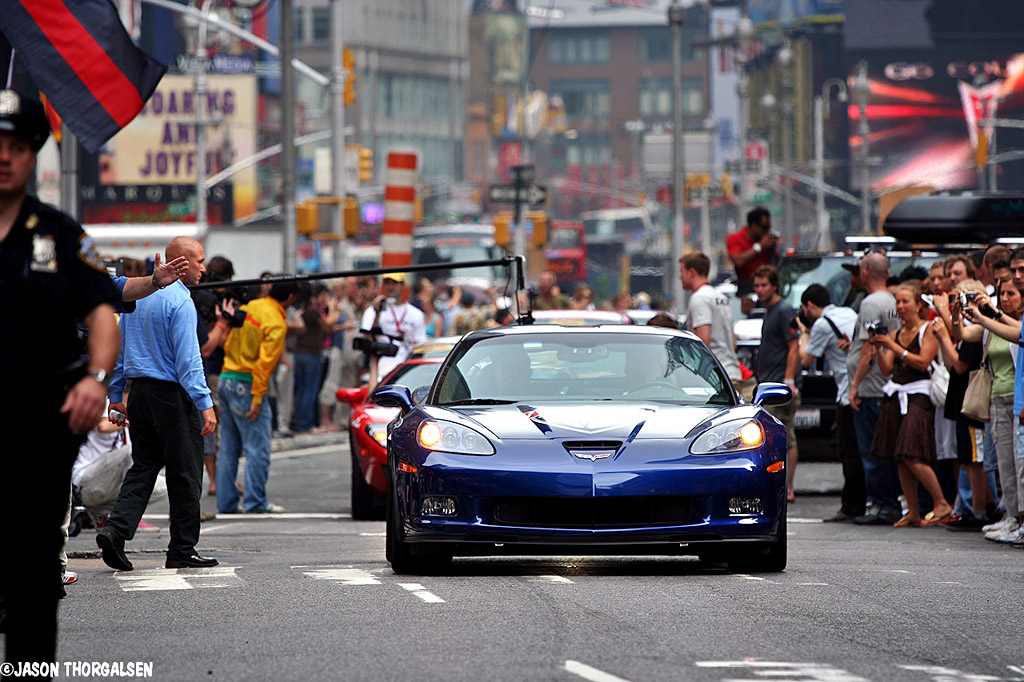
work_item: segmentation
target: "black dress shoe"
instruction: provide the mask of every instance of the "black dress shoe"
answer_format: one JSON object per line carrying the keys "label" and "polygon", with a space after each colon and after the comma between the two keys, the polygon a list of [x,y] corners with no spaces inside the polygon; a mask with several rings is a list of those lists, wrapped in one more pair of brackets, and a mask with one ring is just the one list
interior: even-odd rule
{"label": "black dress shoe", "polygon": [[829,517],[824,518],[822,522],[831,523],[843,523],[852,521],[855,517],[855,516],[842,511],[840,511],[835,514]]}
{"label": "black dress shoe", "polygon": [[219,562],[213,558],[203,557],[197,553],[184,558],[167,558],[165,565],[166,568],[201,568],[217,566]]}
{"label": "black dress shoe", "polygon": [[116,570],[127,571],[133,570],[133,566],[126,556],[124,549],[124,540],[118,537],[106,529],[102,529],[97,533],[96,540],[98,546],[102,551],[102,559],[108,566]]}

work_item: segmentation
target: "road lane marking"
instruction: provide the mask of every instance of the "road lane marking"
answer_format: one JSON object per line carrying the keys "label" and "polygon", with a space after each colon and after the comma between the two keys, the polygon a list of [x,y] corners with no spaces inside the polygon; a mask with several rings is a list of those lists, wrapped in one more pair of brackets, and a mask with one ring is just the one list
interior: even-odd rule
{"label": "road lane marking", "polygon": [[424,586],[418,583],[398,583],[399,586],[408,591],[425,602],[428,603],[445,603],[445,600],[426,590]]}
{"label": "road lane marking", "polygon": [[335,452],[340,452],[345,443],[339,443],[337,444],[332,444],[278,451],[271,454],[271,461],[275,460],[299,457]]}
{"label": "road lane marking", "polygon": [[382,584],[379,580],[365,570],[352,568],[324,568],[304,572],[305,575],[314,579],[335,581],[343,585],[378,585]]}
{"label": "road lane marking", "polygon": [[571,579],[557,575],[539,575],[537,576],[531,576],[527,578],[528,581],[533,582],[541,582],[561,584],[575,584]]}
{"label": "road lane marking", "polygon": [[576,675],[592,682],[629,682],[629,681],[585,664],[578,661],[570,660],[565,661],[565,670]]}
{"label": "road lane marking", "polygon": [[913,572],[905,570],[891,569],[890,572],[901,574],[914,575],[918,575],[914,572]]}
{"label": "road lane marking", "polygon": [[362,532],[359,536],[368,537],[386,537],[386,532]]}
{"label": "road lane marking", "polygon": [[823,519],[811,518],[791,517],[787,517],[787,522],[794,524],[819,524],[823,523]]}
{"label": "road lane marking", "polygon": [[807,583],[796,583],[797,586],[826,586],[830,585],[827,583],[823,583],[809,582]]}
{"label": "road lane marking", "polygon": [[114,576],[123,591],[152,591],[185,590],[201,588],[219,588],[236,586],[242,582],[235,574],[237,567],[218,566],[209,568],[169,569],[161,568],[136,570],[131,572],[119,572]]}
{"label": "road lane marking", "polygon": [[754,679],[747,679],[728,677],[729,682],[755,682],[768,677],[778,682],[870,682],[870,680],[853,674],[829,664],[759,661],[697,661],[695,666],[705,668],[742,668],[751,669]]}

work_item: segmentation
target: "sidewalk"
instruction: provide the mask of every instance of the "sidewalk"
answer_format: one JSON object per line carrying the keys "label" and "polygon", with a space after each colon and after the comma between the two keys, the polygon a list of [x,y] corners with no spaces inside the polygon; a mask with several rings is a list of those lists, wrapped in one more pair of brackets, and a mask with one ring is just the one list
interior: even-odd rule
{"label": "sidewalk", "polygon": [[842,466],[839,462],[802,462],[797,465],[794,487],[797,495],[838,495],[841,491],[843,483]]}
{"label": "sidewalk", "polygon": [[348,444],[348,433],[346,429],[334,432],[319,434],[306,433],[283,437],[273,437],[272,442],[272,452],[286,451],[335,444]]}

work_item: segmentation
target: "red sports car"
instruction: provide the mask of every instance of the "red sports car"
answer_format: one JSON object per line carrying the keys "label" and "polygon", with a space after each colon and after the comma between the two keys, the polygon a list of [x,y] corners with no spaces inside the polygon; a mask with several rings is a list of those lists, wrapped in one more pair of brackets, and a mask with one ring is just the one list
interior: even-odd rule
{"label": "red sports car", "polygon": [[[335,393],[338,400],[349,404],[352,408],[349,423],[349,433],[352,463],[351,504],[353,519],[384,519],[384,503],[387,487],[384,470],[387,464],[387,426],[400,411],[396,408],[379,407],[367,399],[367,385],[357,388],[342,388]],[[384,377],[379,385],[399,385],[408,387],[410,391],[430,386],[442,361],[454,344],[454,340],[443,338],[420,344],[409,358]]]}

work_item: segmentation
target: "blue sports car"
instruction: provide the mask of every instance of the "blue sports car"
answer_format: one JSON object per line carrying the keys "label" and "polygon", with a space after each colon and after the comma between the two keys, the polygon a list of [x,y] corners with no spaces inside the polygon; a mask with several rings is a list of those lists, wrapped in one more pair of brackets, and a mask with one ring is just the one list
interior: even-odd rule
{"label": "blue sports car", "polygon": [[662,328],[615,326],[582,328],[517,326],[469,332],[451,351],[429,389],[418,388],[416,401],[405,386],[383,386],[372,394],[376,404],[401,408],[388,430],[387,558],[398,574],[441,570],[456,555],[505,554],[696,554],[703,561],[729,562],[731,568],[750,571],[783,571],[787,558],[786,515],[785,428],[759,405],[788,403],[792,392],[783,384],[760,384],[753,405],[742,403],[717,359],[694,334]]}

